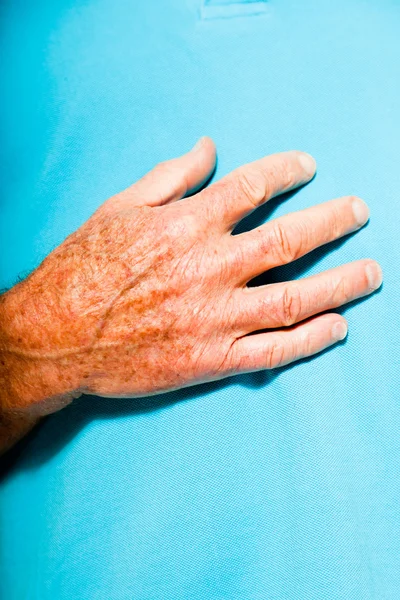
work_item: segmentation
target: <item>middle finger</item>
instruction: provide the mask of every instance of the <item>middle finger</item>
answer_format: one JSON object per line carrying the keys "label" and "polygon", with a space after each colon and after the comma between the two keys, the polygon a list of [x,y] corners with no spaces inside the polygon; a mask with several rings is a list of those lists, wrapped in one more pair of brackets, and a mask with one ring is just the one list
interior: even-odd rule
{"label": "middle finger", "polygon": [[248,232],[231,236],[234,246],[234,254],[238,259],[234,261],[239,267],[239,281],[243,284],[266,270],[289,263],[322,245],[359,229],[366,223],[369,217],[369,210],[367,204],[359,198],[354,196],[346,196],[282,216]]}

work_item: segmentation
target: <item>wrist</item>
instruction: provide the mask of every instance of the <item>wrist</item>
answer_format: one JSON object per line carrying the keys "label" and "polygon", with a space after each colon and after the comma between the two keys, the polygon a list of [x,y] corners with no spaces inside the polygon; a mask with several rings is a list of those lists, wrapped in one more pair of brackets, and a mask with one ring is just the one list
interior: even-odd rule
{"label": "wrist", "polygon": [[60,356],[57,351],[57,336],[53,336],[49,330],[52,317],[48,314],[50,308],[45,299],[32,286],[27,280],[17,285],[0,297],[0,408],[3,415],[18,415],[22,418],[30,420],[58,411],[80,395],[78,382],[71,364],[70,357]]}

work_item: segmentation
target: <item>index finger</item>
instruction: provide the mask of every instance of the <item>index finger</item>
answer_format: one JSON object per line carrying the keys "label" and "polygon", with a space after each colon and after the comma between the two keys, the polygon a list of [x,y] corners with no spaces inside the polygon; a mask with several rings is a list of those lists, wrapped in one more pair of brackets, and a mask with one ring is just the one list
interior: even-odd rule
{"label": "index finger", "polygon": [[268,200],[278,195],[296,188],[306,183],[312,179],[316,170],[316,163],[313,157],[306,153],[298,151],[289,151],[270,155],[236,169],[201,192],[202,206],[211,217],[213,222],[219,224],[226,231],[232,230],[237,222]]}

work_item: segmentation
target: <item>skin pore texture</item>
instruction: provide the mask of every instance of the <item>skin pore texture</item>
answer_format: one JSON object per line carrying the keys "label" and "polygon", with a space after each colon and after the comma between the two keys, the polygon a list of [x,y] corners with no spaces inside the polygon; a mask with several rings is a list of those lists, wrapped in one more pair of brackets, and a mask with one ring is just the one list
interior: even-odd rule
{"label": "skin pore texture", "polygon": [[205,137],[186,155],[160,164],[129,188],[108,199],[94,214],[59,246],[28,277],[0,297],[0,452],[4,452],[25,435],[43,417],[61,409],[83,393],[114,397],[140,397],[256,370],[275,368],[321,351],[346,336],[347,324],[343,316],[328,311],[378,289],[383,278],[379,265],[371,259],[361,259],[300,280],[250,287],[246,283],[271,268],[291,262],[319,246],[361,228],[369,218],[368,206],[360,199],[349,195],[280,217],[243,234],[231,235],[238,221],[272,197],[300,186],[314,177],[316,166],[313,158],[299,150],[275,154],[243,166],[197,193],[214,170],[216,153],[212,139]]}

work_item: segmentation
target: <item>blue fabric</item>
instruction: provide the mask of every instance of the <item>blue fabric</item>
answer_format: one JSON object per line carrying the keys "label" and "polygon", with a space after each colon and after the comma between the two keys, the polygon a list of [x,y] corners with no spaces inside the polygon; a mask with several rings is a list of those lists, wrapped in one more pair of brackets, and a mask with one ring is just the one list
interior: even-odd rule
{"label": "blue fabric", "polygon": [[274,0],[256,3],[191,0],[40,0],[28,3],[18,0],[1,3],[1,29],[3,62],[1,107],[3,172],[0,235],[1,287],[9,286],[32,269],[109,196],[130,184],[159,162],[187,151],[201,134],[213,136],[220,154],[215,179],[241,164],[273,152],[297,148],[313,153],[318,162],[318,177],[306,188],[253,214],[241,228],[339,196],[354,193],[367,200],[372,220],[363,230],[272,273],[272,280],[302,277],[358,258],[373,257],[383,266],[384,284],[379,292],[342,310],[349,322],[348,339],[318,357],[278,370],[247,375],[150,398],[117,400],[84,397],[45,421],[9,456],[0,488],[1,547],[0,595],[8,600],[120,599],[151,600],[397,600],[400,596],[400,338],[399,334],[400,112],[400,4],[395,0]]}

